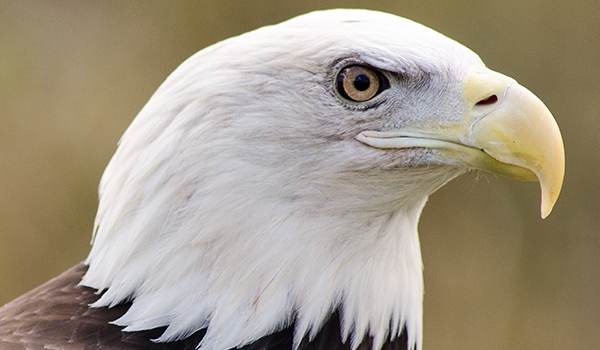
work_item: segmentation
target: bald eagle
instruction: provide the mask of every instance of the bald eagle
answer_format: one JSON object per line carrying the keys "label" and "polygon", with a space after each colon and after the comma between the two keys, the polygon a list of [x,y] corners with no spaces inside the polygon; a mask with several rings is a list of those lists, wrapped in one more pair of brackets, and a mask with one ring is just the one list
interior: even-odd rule
{"label": "bald eagle", "polygon": [[557,199],[564,174],[564,155],[561,134],[549,111],[540,100],[514,80],[486,68],[478,56],[460,44],[424,26],[393,15],[365,10],[328,10],[308,14],[217,43],[190,57],[162,84],[125,133],[101,180],[99,203],[91,252],[85,261],[0,309],[0,347],[6,349],[198,349],[203,350],[250,349],[422,349],[423,277],[417,223],[428,196],[449,181],[471,169],[484,170],[522,180],[538,180],[541,186],[542,217],[548,215]]}

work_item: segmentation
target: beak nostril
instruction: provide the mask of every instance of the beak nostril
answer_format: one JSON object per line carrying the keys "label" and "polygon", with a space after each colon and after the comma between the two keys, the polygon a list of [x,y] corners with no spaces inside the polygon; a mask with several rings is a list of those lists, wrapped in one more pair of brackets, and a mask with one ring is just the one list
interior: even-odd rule
{"label": "beak nostril", "polygon": [[490,105],[496,103],[498,100],[497,94],[496,96],[495,94],[483,99],[476,103],[476,106]]}

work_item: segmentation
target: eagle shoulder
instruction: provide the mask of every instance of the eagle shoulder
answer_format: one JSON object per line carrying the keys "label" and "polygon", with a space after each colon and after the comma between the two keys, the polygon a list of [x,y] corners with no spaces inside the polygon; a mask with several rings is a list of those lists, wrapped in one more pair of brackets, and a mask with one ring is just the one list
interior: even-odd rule
{"label": "eagle shoulder", "polygon": [[[152,341],[160,336],[167,327],[161,327],[146,331],[132,332],[122,332],[122,327],[109,323],[122,316],[130,307],[132,303],[123,303],[111,308],[93,308],[89,306],[101,296],[94,289],[78,285],[88,267],[84,263],[80,263],[53,279],[7,304],[0,308],[0,349],[21,350],[55,349],[74,350],[90,350],[94,349],[127,350],[157,349],[180,350],[195,350],[205,334],[205,330],[201,330],[182,340],[166,343],[157,343]],[[339,312],[334,312],[314,339],[304,338],[297,350],[351,350],[350,342],[343,344],[340,334]],[[294,324],[282,330],[266,336],[242,348],[244,350],[291,350],[293,346],[293,334]],[[385,343],[382,349],[389,350],[407,350],[407,342],[406,331],[401,336]],[[372,339],[368,337],[358,346],[357,350],[372,350]]]}

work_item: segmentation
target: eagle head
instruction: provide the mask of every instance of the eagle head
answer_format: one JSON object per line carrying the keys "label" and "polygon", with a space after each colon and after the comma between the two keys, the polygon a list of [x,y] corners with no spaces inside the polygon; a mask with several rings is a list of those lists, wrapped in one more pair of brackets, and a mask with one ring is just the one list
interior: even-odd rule
{"label": "eagle head", "polygon": [[315,12],[222,41],[193,55],[170,75],[128,128],[103,176],[93,246],[86,263],[90,266],[81,283],[104,292],[94,307],[106,307],[131,300],[130,310],[114,322],[128,332],[168,326],[157,342],[181,339],[200,329],[207,329],[199,349],[228,349],[242,346],[293,324],[296,347],[304,337],[312,338],[335,310],[341,313],[341,338],[356,348],[366,336],[372,338],[374,350],[405,331],[411,348],[421,347],[423,281],[417,222],[428,196],[448,181],[471,169],[480,169],[523,180],[539,180],[542,191],[542,216],[549,214],[562,185],[564,158],[561,136],[553,117],[539,99],[511,78],[487,69],[477,55],[462,45],[420,24],[389,14],[363,10],[330,10]]}

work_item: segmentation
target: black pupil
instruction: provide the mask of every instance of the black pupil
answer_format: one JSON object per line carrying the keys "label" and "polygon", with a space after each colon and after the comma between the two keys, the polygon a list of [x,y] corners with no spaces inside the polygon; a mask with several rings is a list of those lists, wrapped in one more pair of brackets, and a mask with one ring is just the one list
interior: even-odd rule
{"label": "black pupil", "polygon": [[368,76],[363,74],[356,76],[354,82],[354,87],[359,91],[364,91],[368,89],[370,85],[370,80]]}

